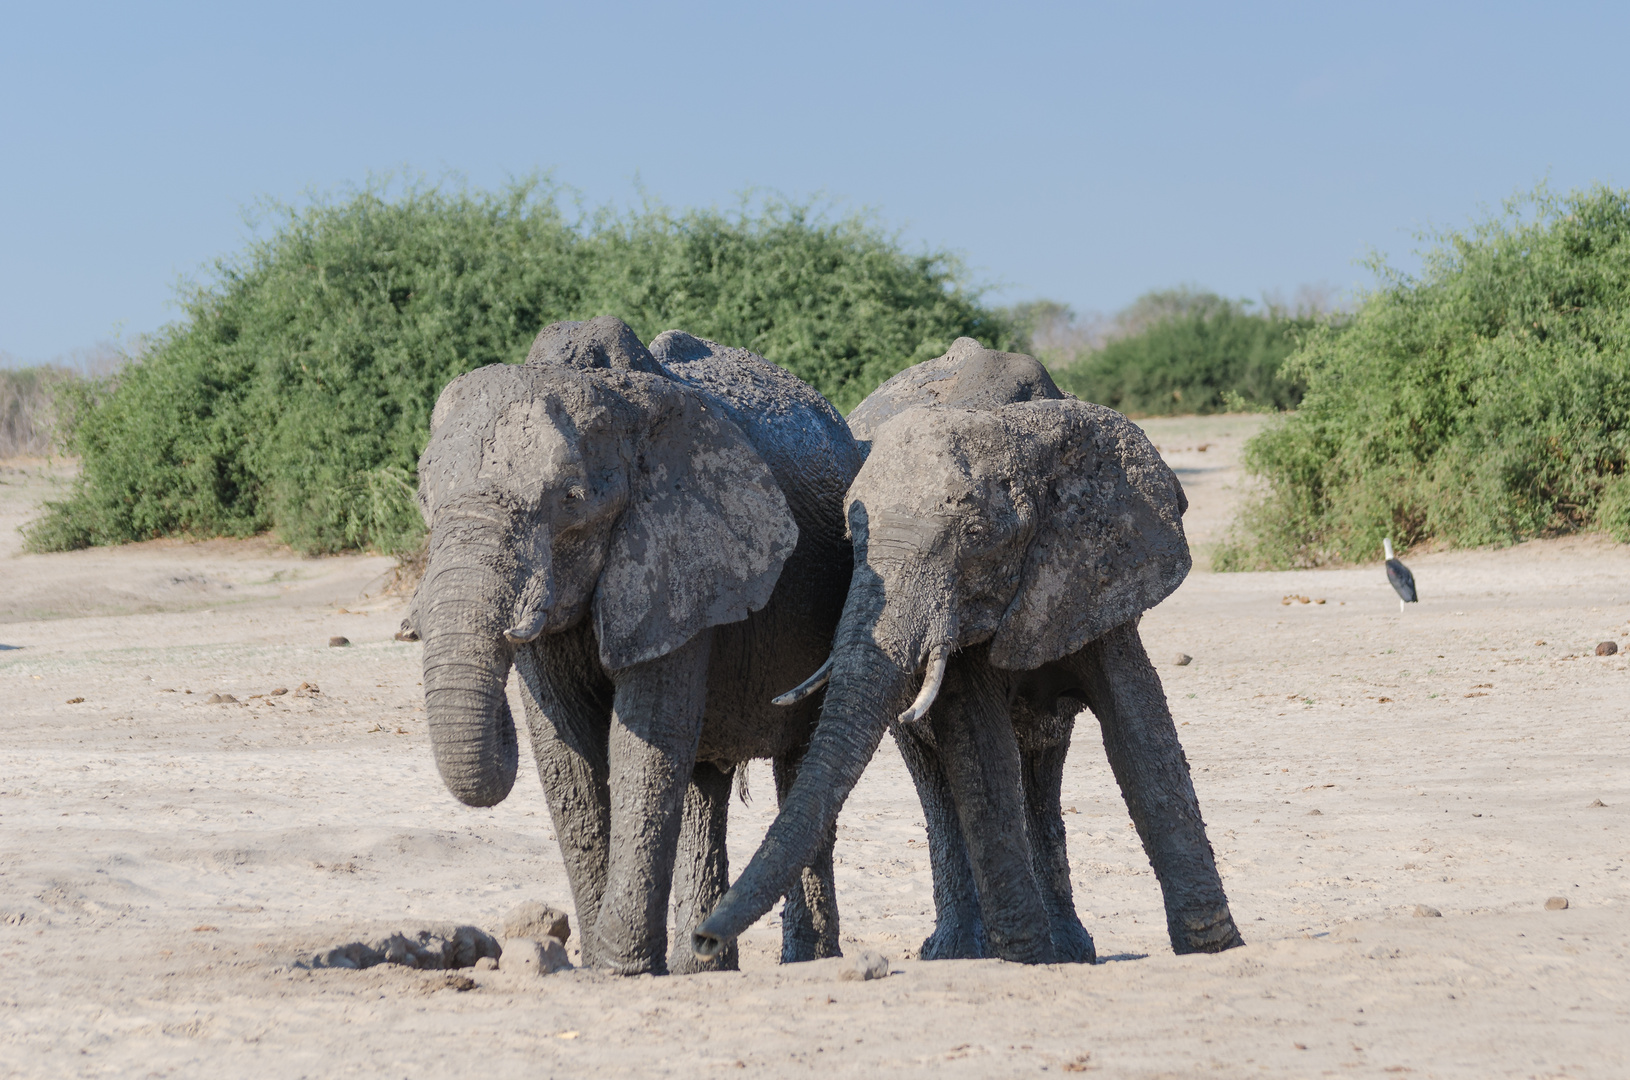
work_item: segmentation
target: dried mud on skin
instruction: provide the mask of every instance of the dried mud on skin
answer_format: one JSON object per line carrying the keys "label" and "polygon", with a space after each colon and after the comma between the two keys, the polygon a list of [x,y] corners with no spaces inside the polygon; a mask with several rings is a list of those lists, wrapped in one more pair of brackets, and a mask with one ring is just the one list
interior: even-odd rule
{"label": "dried mud on skin", "polygon": [[[299,1076],[784,1075],[985,1077],[1040,1074],[1497,1077],[1630,1075],[1626,853],[1630,851],[1630,743],[1623,737],[1630,678],[1626,654],[1594,656],[1597,642],[1630,640],[1630,552],[1592,537],[1410,559],[1428,598],[1401,618],[1378,565],[1334,572],[1193,576],[1141,626],[1170,698],[1233,908],[1249,945],[1220,956],[1171,956],[1159,893],[1089,723],[1079,727],[1063,790],[1077,907],[1107,963],[1028,969],[995,961],[915,962],[908,956],[933,925],[921,811],[888,739],[840,818],[837,869],[845,958],[780,968],[778,923],[768,918],[742,938],[743,972],[651,980],[575,970],[522,981],[499,970],[308,970],[293,965],[337,944],[443,924],[499,929],[520,900],[569,897],[540,785],[525,774],[506,803],[484,811],[458,805],[437,778],[422,717],[418,645],[394,641],[404,597],[383,592],[389,560],[296,558],[263,541],[153,544],[52,556],[19,556],[11,529],[50,488],[32,467],[0,491],[0,948],[0,1076]],[[1238,493],[1225,418],[1147,423],[1195,502],[1188,533],[1199,549]],[[773,798],[731,803],[731,862],[739,873],[774,812]],[[844,978],[868,949],[888,959],[885,979]],[[767,764],[756,762],[753,788],[770,790]],[[1329,602],[1281,605],[1287,594]]]}

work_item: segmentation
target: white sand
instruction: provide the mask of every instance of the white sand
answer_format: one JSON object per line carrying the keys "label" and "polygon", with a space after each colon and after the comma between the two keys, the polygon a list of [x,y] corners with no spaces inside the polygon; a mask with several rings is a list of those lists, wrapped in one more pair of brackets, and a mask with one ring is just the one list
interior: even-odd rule
{"label": "white sand", "polygon": [[[1590,655],[1601,639],[1630,645],[1630,550],[1592,537],[1410,559],[1425,599],[1402,616],[1377,564],[1350,571],[1194,576],[1142,624],[1178,720],[1245,947],[1215,958],[1170,955],[1158,891],[1107,769],[1090,716],[1081,727],[1064,790],[1078,907],[1106,964],[1032,969],[996,961],[920,963],[904,959],[930,929],[932,905],[921,819],[906,774],[887,739],[841,818],[838,877],[845,946],[890,955],[895,975],[865,984],[838,980],[835,962],[779,968],[772,920],[749,932],[741,974],[627,980],[576,971],[526,984],[479,972],[473,992],[442,988],[444,976],[398,969],[304,972],[289,961],[357,936],[456,919],[496,930],[501,914],[523,897],[570,903],[540,788],[529,769],[501,807],[469,810],[444,792],[428,751],[415,646],[393,642],[403,600],[376,596],[392,564],[381,558],[302,559],[266,541],[152,544],[50,556],[22,555],[13,528],[64,473],[38,461],[0,465],[0,973],[0,1076],[475,1076],[916,1075],[992,1077],[1086,1070],[1109,1076],[1621,1077],[1630,1075],[1630,884],[1630,675],[1625,658]],[[1191,495],[1190,532],[1202,557],[1231,513],[1236,453],[1252,419],[1149,422]],[[742,867],[774,811],[769,768],[753,765],[753,803],[732,806],[732,863]],[[305,681],[318,696],[254,697]],[[240,704],[203,704],[210,693],[235,694]],[[1287,593],[1327,602],[1281,605]]]}

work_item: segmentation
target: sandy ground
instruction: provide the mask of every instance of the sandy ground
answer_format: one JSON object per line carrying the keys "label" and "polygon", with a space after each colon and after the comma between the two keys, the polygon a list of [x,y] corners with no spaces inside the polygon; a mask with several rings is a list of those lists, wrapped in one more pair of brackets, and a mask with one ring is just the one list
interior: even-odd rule
{"label": "sandy ground", "polygon": [[[842,814],[837,875],[846,949],[883,951],[894,973],[865,984],[838,979],[839,961],[779,968],[773,918],[749,932],[741,973],[632,981],[579,971],[521,984],[500,971],[464,993],[413,970],[309,971],[293,965],[314,950],[365,935],[453,920],[491,928],[521,898],[570,902],[539,785],[526,774],[499,808],[460,807],[441,787],[428,751],[415,646],[392,641],[403,600],[380,593],[392,564],[379,558],[302,559],[267,541],[151,544],[49,556],[23,555],[13,527],[64,481],[62,466],[10,461],[0,473],[0,1076],[901,1076],[997,1077],[1081,1071],[1111,1076],[1623,1077],[1630,1074],[1630,874],[1630,675],[1625,658],[1591,655],[1602,639],[1630,645],[1630,550],[1592,537],[1411,559],[1425,599],[1402,616],[1378,566],[1320,572],[1194,576],[1142,625],[1179,723],[1245,947],[1220,956],[1171,956],[1157,887],[1126,817],[1089,717],[1081,727],[1064,789],[1078,907],[1105,963],[1045,968],[909,959],[933,918],[921,818],[905,771],[888,740]],[[1253,419],[1151,420],[1147,428],[1185,480],[1200,564],[1238,497],[1234,460]],[[752,766],[752,803],[732,806],[731,862],[743,866],[774,810],[769,768]],[[258,697],[306,682],[319,692]]]}

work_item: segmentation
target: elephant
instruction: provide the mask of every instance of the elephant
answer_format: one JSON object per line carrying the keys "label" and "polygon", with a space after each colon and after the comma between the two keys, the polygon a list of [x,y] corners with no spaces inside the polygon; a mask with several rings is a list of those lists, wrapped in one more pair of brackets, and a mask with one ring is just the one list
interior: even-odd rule
{"label": "elephant", "polygon": [[[702,961],[686,946],[666,956],[669,898],[682,944],[729,883],[724,840],[731,777],[739,762],[772,757],[779,792],[790,792],[817,716],[815,700],[788,710],[769,704],[774,692],[814,671],[829,650],[853,564],[841,503],[862,459],[843,419],[814,389],[757,355],[672,330],[646,345],[619,319],[603,317],[544,328],[523,364],[485,366],[454,379],[440,395],[419,467],[419,500],[429,531],[427,565],[399,637],[422,641],[426,707],[435,762],[448,790],[470,806],[492,806],[508,796],[518,771],[518,740],[504,689],[512,665],[519,676],[531,740],[576,906],[584,964],[627,975],[734,967],[729,952]],[[816,843],[788,897],[783,960],[839,955],[830,836]]]}
{"label": "elephant", "polygon": [[930,841],[937,919],[922,958],[990,955],[1020,962],[1093,961],[1094,945],[1074,910],[1060,801],[1063,767],[1076,714],[1083,704],[1098,717],[1110,763],[1164,895],[1170,941],[1176,952],[1219,951],[1243,944],[1229,908],[1164,692],[1137,633],[1141,614],[1174,591],[1192,566],[1180,519],[1187,507],[1180,483],[1139,428],[1120,414],[1060,392],[1038,362],[960,338],[945,356],[905,371],[875,391],[848,419],[869,454],[845,498],[855,569],[830,658],[818,675],[782,698],[792,702],[824,679],[825,701],[798,779],[748,868],[695,933],[695,951],[710,956],[758,918],[831,825],[887,728],[892,730],[921,797]]}

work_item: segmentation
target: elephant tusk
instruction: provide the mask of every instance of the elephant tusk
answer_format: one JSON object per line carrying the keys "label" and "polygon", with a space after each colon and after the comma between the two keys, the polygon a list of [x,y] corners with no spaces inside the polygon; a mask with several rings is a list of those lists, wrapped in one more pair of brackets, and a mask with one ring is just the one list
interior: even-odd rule
{"label": "elephant tusk", "polygon": [[808,697],[828,683],[833,665],[833,658],[829,656],[819,669],[802,683],[793,689],[774,698],[772,703],[778,706],[789,706],[797,703]]}
{"label": "elephant tusk", "polygon": [[934,646],[929,655],[926,675],[920,691],[910,708],[897,717],[897,723],[909,724],[923,717],[933,704],[941,688],[951,650],[950,644],[943,643]]}
{"label": "elephant tusk", "polygon": [[541,607],[529,615],[524,621],[504,631],[504,637],[512,644],[525,644],[534,641],[542,635],[547,619],[547,610]]}

